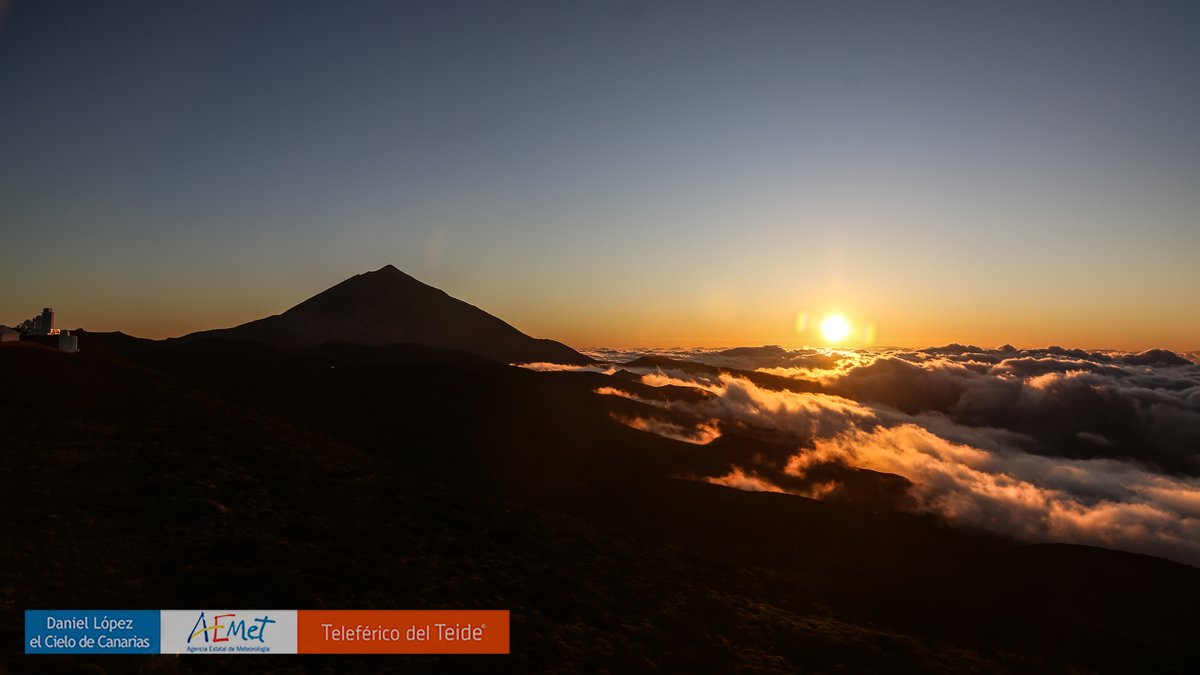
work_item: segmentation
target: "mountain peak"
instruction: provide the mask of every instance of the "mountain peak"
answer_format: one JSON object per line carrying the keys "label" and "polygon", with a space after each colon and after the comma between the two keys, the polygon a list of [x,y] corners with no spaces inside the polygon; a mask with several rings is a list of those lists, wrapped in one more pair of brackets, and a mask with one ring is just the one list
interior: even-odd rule
{"label": "mountain peak", "polygon": [[304,350],[332,341],[371,346],[411,343],[470,352],[506,363],[540,361],[563,363],[589,363],[591,359],[556,341],[531,338],[502,320],[420,281],[389,264],[375,270],[356,275],[294,306],[283,313],[230,328],[198,332],[178,338],[187,342],[206,338],[236,339],[267,343],[287,349]]}

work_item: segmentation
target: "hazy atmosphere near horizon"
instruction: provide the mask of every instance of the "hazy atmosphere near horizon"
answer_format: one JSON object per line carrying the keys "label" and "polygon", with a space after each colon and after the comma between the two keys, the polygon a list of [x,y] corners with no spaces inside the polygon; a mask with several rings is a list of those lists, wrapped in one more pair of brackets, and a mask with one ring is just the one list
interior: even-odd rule
{"label": "hazy atmosphere near horizon", "polygon": [[825,345],[814,325],[836,313],[851,326],[841,346],[969,344],[1200,350],[1200,222],[1200,7],[1190,2],[750,2],[17,2],[0,2],[0,320],[11,322],[53,305],[61,325],[159,338],[240,323],[280,311],[352,274],[389,264],[509,321],[524,332],[580,347]]}

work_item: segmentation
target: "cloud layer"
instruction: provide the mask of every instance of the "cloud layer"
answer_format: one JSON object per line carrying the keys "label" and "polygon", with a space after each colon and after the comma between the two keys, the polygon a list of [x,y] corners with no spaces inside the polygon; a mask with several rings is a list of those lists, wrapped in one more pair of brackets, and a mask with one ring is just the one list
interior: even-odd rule
{"label": "cloud layer", "polygon": [[[764,452],[705,480],[743,489],[796,492],[819,498],[840,492],[841,486],[824,482],[798,490],[795,483],[815,467],[837,465],[899,475],[910,481],[911,508],[940,515],[953,522],[1029,540],[1084,543],[1149,553],[1200,566],[1200,367],[1185,357],[1162,350],[1131,354],[1061,349],[1024,350],[950,345],[936,349],[839,352],[771,347],[716,351],[657,351],[657,367],[624,367],[652,387],[696,387],[710,395],[686,400],[647,400],[643,402],[694,416],[696,429],[638,422],[639,428],[690,441],[717,438],[720,428],[769,430],[790,439],[792,450],[785,456]],[[781,389],[764,387],[756,372],[788,377]],[[592,356],[631,359],[645,354],[608,352]],[[665,358],[716,366],[704,370]],[[621,393],[619,381],[604,393]],[[701,424],[711,435],[695,436]]]}

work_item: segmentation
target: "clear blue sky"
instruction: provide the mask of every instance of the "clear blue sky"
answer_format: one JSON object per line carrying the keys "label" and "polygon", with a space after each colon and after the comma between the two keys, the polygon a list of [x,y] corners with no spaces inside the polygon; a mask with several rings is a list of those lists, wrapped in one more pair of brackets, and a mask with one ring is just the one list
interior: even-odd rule
{"label": "clear blue sky", "polygon": [[0,323],[12,323],[53,304],[63,324],[161,337],[273,314],[350,275],[390,263],[537,334],[577,345],[701,345],[812,342],[795,328],[797,313],[841,312],[888,344],[962,343],[1196,349],[1200,340],[1200,4],[1152,2],[73,2],[17,0],[0,10]]}

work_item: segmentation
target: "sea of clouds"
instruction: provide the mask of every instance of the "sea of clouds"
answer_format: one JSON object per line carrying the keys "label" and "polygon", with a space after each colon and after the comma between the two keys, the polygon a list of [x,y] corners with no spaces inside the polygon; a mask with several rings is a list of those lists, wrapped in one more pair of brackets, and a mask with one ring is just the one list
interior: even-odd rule
{"label": "sea of clouds", "polygon": [[[707,443],[719,437],[721,425],[774,430],[793,440],[796,450],[785,458],[767,453],[706,480],[744,489],[789,491],[820,498],[838,488],[831,483],[800,491],[788,487],[788,477],[803,477],[812,467],[830,463],[899,475],[910,481],[911,508],[940,515],[955,523],[1009,535],[1022,540],[1083,543],[1152,554],[1200,566],[1200,369],[1196,355],[1157,350],[1135,353],[1050,348],[1026,349],[950,345],[922,350],[884,349],[842,351],[761,347],[720,350],[587,350],[599,364],[579,367],[632,378],[651,386],[675,385],[703,390],[707,396],[644,401],[672,412],[676,420],[622,419],[640,429],[693,443]],[[600,393],[636,398],[615,381]],[[697,420],[694,428],[682,428],[677,420],[681,413]],[[645,356],[658,357],[653,364],[628,365]],[[568,369],[550,364],[529,364],[533,369]]]}

